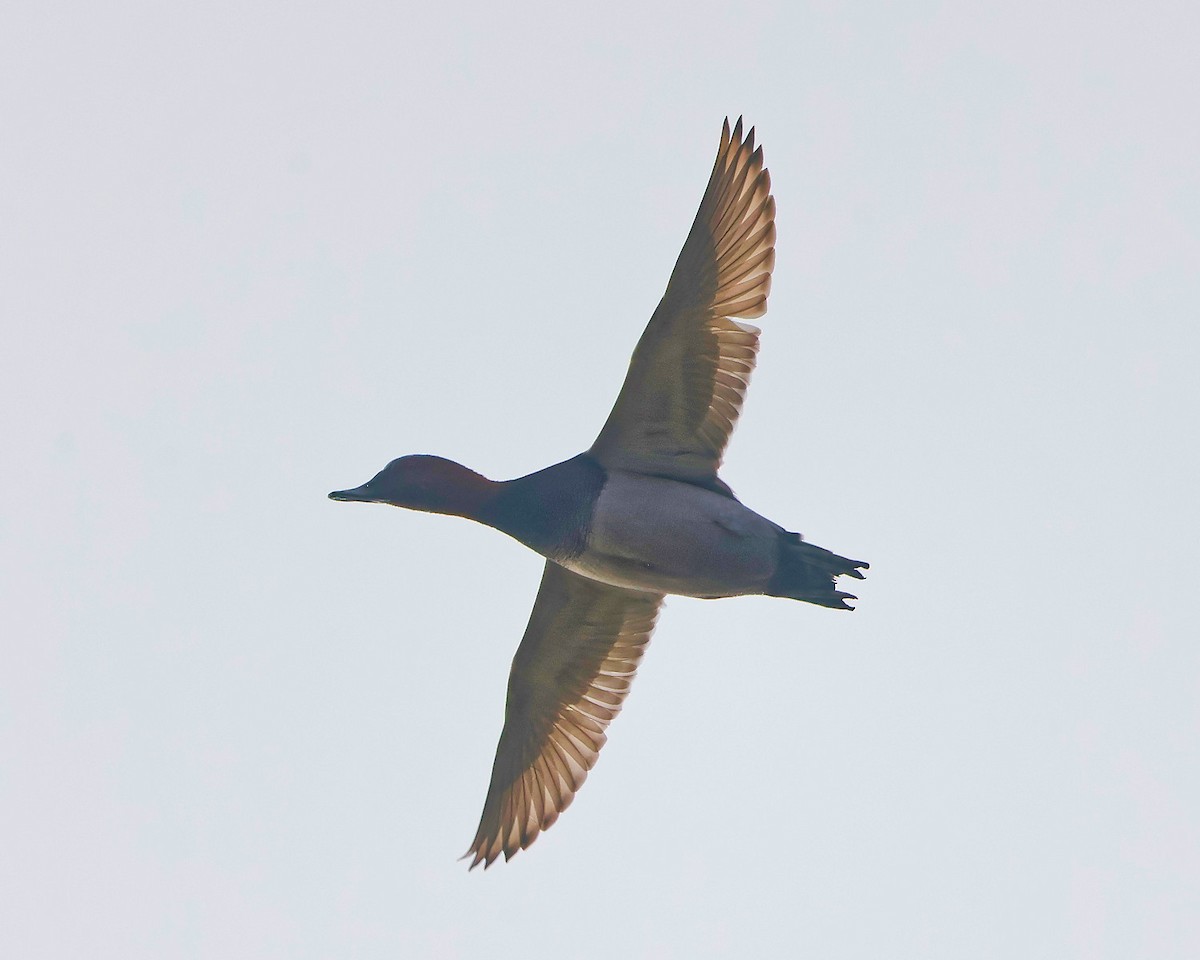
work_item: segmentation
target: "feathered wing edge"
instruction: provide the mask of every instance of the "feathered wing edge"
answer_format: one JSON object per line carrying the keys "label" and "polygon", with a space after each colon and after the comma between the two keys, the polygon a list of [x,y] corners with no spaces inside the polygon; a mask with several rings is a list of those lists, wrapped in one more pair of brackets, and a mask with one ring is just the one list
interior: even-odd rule
{"label": "feathered wing edge", "polygon": [[760,329],[733,318],[755,318],[765,314],[775,256],[775,205],[761,147],[755,148],[753,127],[743,139],[740,117],[731,133],[726,119],[716,160],[695,219],[674,268],[667,289],[633,355],[628,375],[611,414],[591,450],[605,466],[628,468],[713,485],[727,442],[739,415],[756,358]]}
{"label": "feathered wing edge", "polygon": [[464,858],[472,857],[470,867],[491,865],[501,853],[507,859],[531,844],[568,807],[593,766],[606,739],[606,728],[621,708],[655,624],[663,596],[613,587],[575,574],[548,560],[528,626],[515,656],[509,682],[505,721],[478,830]]}

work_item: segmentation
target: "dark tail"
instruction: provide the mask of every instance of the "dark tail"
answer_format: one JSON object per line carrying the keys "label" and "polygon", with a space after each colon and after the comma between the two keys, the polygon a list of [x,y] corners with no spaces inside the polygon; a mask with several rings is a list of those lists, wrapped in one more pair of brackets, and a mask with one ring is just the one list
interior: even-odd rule
{"label": "dark tail", "polygon": [[858,570],[870,567],[866,562],[847,559],[803,540],[799,534],[781,531],[779,535],[779,560],[777,568],[766,590],[766,595],[790,598],[838,609],[855,609],[846,601],[858,599],[854,595],[837,590],[836,578],[842,574],[863,580],[863,574]]}

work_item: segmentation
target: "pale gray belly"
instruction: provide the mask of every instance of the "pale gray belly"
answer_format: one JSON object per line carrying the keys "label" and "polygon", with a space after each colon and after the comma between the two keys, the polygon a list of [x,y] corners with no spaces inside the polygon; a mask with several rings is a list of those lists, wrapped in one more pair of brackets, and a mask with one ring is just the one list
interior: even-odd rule
{"label": "pale gray belly", "polygon": [[571,570],[604,582],[635,589],[705,598],[761,593],[772,576],[777,560],[778,527],[735,500],[691,485],[665,479],[613,472],[598,498],[587,546],[581,555],[563,562]]}

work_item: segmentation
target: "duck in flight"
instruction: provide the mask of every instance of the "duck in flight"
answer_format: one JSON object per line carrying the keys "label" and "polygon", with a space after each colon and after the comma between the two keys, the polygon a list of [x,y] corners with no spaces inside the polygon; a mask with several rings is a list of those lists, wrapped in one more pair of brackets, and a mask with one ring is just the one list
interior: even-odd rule
{"label": "duck in flight", "polygon": [[839,575],[860,578],[868,563],[848,559],[809,543],[743,505],[718,475],[723,453],[741,408],[758,347],[760,329],[743,321],[765,314],[774,260],[775,206],[761,152],[739,118],[731,133],[726,119],[710,180],[667,287],[633,354],[629,370],[611,413],[592,446],[574,458],[512,481],[492,481],[450,460],[425,455],[401,456],[362,486],[328,494],[334,500],[379,503],[469,518],[506,533],[546,558],[541,584],[509,677],[505,717],[479,827],[467,853],[473,868],[527,848],[569,805],[598,757],[608,726],[624,702],[666,594],[705,598],[762,595],[790,598],[837,609],[849,609],[854,596],[836,589]]}

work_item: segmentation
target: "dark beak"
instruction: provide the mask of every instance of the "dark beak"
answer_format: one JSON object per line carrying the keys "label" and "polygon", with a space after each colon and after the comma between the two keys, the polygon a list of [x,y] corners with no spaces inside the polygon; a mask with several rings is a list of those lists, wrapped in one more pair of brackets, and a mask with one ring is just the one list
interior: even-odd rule
{"label": "dark beak", "polygon": [[376,498],[372,492],[368,490],[368,485],[365,484],[358,487],[346,490],[334,491],[328,494],[329,498],[336,501],[355,502],[374,502]]}

